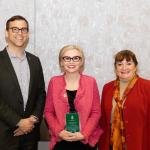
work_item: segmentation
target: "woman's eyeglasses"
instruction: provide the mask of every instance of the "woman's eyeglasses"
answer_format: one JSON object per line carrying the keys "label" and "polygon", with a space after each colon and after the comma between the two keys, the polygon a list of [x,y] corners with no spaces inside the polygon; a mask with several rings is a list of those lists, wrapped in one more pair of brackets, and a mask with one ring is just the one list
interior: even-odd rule
{"label": "woman's eyeglasses", "polygon": [[70,56],[65,56],[61,58],[66,62],[71,62],[71,60],[74,62],[78,62],[82,59],[81,58],[80,56],[68,57]]}

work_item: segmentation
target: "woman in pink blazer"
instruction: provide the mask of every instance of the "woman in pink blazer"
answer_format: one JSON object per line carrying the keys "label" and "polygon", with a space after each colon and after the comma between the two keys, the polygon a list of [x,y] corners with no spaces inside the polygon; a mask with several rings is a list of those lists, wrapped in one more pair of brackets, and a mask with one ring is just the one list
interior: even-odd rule
{"label": "woman in pink blazer", "polygon": [[106,84],[103,89],[102,96],[102,106],[101,104],[102,112],[102,117],[100,123],[104,131],[104,133],[100,139],[99,150],[150,150],[150,81],[146,80],[142,78],[137,75],[137,67],[138,63],[135,54],[129,50],[122,50],[115,55],[115,63],[114,63],[117,79]]}
{"label": "woman in pink blazer", "polygon": [[[52,77],[49,83],[46,102],[45,111],[44,111],[49,130],[49,134],[51,135],[50,146],[50,150],[96,150],[96,145],[102,132],[99,126],[99,120],[101,115],[100,108],[100,99],[98,89],[96,82],[94,78],[86,75],[83,75],[82,72],[84,68],[84,62],[85,60],[83,52],[81,48],[77,46],[73,45],[67,45],[60,50],[59,57],[59,63],[61,70],[64,74],[59,76]],[[72,113],[76,114],[79,118],[79,130],[71,131],[67,129],[66,120],[66,114],[70,114]]]}

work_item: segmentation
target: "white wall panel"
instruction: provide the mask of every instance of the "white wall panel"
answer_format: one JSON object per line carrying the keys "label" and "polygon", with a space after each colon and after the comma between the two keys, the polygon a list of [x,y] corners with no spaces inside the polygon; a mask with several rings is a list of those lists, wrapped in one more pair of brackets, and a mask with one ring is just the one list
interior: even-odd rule
{"label": "white wall panel", "polygon": [[4,36],[5,30],[5,26],[6,22],[11,16],[16,15],[21,15],[25,17],[29,22],[30,26],[30,41],[27,50],[33,53],[34,53],[35,42],[34,41],[34,33],[35,17],[35,0],[0,0],[0,34],[0,50],[1,50],[6,46],[5,39],[5,34]]}
{"label": "white wall panel", "polygon": [[84,50],[86,57],[86,66],[85,72],[96,77],[99,86],[101,90],[104,83],[114,78],[113,59],[114,54],[118,51],[122,49],[132,49],[136,54],[138,58],[139,62],[139,73],[146,78],[150,78],[150,67],[147,67],[147,64],[150,64],[150,50],[149,52],[150,44],[149,40],[150,38],[150,23],[149,19],[150,13],[150,0],[132,0],[128,1],[118,0],[62,0],[37,0],[36,3],[36,53],[40,56],[43,63],[45,78],[47,84],[50,77],[54,75],[59,73],[58,61],[57,60],[59,49],[66,44],[71,44],[71,43],[80,45]]}
{"label": "white wall panel", "polygon": [[46,84],[46,88],[50,77],[59,73],[59,69],[57,57],[58,57],[59,49],[66,44],[79,44],[84,50],[86,58],[86,63],[85,72],[96,77],[101,92],[103,84],[115,77],[113,71],[113,57],[116,52],[122,49],[132,49],[137,55],[139,62],[139,73],[143,76],[149,79],[150,77],[150,67],[147,66],[150,64],[150,50],[149,52],[150,44],[149,40],[150,38],[150,0],[131,0],[129,1],[119,0],[49,0],[0,0],[0,19],[1,23],[0,30],[1,33],[0,38],[0,50],[5,46],[4,30],[6,21],[10,16],[18,14],[25,16],[28,20],[30,24],[30,41],[27,50],[39,56],[42,62]]}

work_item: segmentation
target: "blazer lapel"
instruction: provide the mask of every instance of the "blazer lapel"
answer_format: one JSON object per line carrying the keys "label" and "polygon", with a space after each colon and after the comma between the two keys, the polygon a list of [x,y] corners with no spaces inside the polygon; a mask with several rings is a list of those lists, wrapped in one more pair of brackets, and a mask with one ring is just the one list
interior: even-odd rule
{"label": "blazer lapel", "polygon": [[3,55],[4,64],[8,70],[8,71],[11,75],[14,82],[14,84],[16,87],[18,91],[20,96],[22,99],[23,101],[23,99],[20,87],[16,74],[10,59],[7,52],[6,47],[3,52],[5,53],[3,53],[4,57]]}
{"label": "blazer lapel", "polygon": [[34,75],[34,66],[31,60],[31,58],[28,54],[27,52],[26,54],[29,66],[30,74],[30,80],[29,85],[29,89],[28,100],[29,98],[29,97],[31,93],[33,83]]}
{"label": "blazer lapel", "polygon": [[[108,106],[105,106],[109,109],[108,110],[107,116],[109,121],[111,118],[112,106],[113,97],[114,85],[114,81],[113,83],[109,89],[108,90],[106,98],[107,100],[107,104],[106,105]],[[109,122],[109,123],[110,123],[111,122]]]}

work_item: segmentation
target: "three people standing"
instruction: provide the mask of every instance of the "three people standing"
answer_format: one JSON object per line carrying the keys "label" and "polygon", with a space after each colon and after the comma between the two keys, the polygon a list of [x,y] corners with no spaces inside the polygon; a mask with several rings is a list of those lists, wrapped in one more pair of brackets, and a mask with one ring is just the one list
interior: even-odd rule
{"label": "three people standing", "polygon": [[[100,106],[100,99],[97,84],[94,78],[83,74],[85,58],[82,49],[75,45],[67,45],[60,50],[59,57],[59,66],[64,75],[55,76],[51,78],[48,88],[45,110],[45,115],[51,137],[50,148],[54,150],[96,150],[98,141],[100,137],[99,150],[149,150],[150,146],[149,142],[150,138],[150,81],[149,81],[138,76],[137,71],[138,62],[134,53],[129,50],[125,50],[118,52],[115,56],[115,62],[114,64],[116,76],[116,80],[110,82],[105,85],[102,92],[102,96],[101,109]],[[45,100],[45,87],[43,73],[39,58],[25,51],[29,38],[29,25],[27,20],[21,16],[13,16],[6,22],[6,39],[8,44],[4,50],[0,52],[0,149],[7,150],[37,150],[37,144],[39,137],[39,127],[43,112]],[[66,128],[66,115],[71,113],[73,113],[79,117],[79,131],[75,132],[68,131]],[[102,129],[104,133],[102,135]]]}

